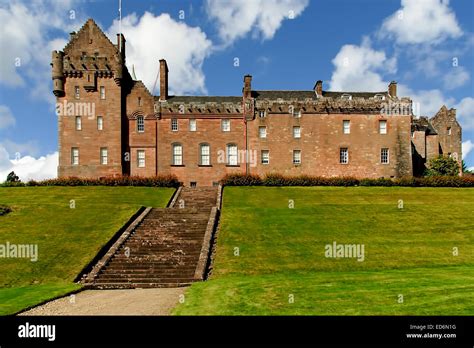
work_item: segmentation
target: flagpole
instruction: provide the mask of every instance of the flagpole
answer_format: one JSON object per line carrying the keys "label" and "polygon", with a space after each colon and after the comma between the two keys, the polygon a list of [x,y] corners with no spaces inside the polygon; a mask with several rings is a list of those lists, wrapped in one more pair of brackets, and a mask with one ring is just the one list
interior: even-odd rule
{"label": "flagpole", "polygon": [[121,14],[122,6],[122,0],[119,0],[119,32],[120,36],[119,45],[119,51],[122,52],[121,41],[122,43],[122,12]]}

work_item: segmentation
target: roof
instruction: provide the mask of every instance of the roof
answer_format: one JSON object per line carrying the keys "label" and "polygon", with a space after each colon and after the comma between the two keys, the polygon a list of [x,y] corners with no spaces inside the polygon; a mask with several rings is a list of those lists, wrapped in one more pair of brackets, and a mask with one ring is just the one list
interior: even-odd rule
{"label": "roof", "polygon": [[413,118],[412,125],[412,131],[423,131],[427,133],[425,134],[432,135],[436,135],[437,133],[436,131],[431,124],[428,119],[428,117],[422,116],[418,117],[420,118]]}
{"label": "roof", "polygon": [[[275,100],[279,99],[288,100],[294,99],[303,100],[311,99],[316,100],[317,98],[314,90],[261,90],[259,91],[252,91],[252,97],[259,99],[264,99]],[[347,94],[351,95],[354,98],[362,98],[366,99],[371,98],[378,94],[388,96],[388,92],[341,92],[323,91],[323,97],[332,98],[340,98],[342,95]]]}
{"label": "roof", "polygon": [[[242,103],[242,96],[168,96],[166,102],[171,103]],[[159,99],[159,96],[155,96],[155,99]]]}

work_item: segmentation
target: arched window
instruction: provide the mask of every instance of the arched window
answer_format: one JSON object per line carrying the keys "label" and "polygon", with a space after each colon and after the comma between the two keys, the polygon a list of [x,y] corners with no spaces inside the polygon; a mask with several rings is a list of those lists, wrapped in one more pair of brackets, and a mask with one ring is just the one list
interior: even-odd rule
{"label": "arched window", "polygon": [[236,144],[227,144],[227,164],[230,165],[238,165],[238,149]]}
{"label": "arched window", "polygon": [[203,143],[199,145],[200,149],[200,165],[206,166],[211,164],[210,161],[210,145],[206,143]]}
{"label": "arched window", "polygon": [[183,165],[183,152],[182,145],[179,143],[175,143],[173,144],[172,145],[172,165]]}
{"label": "arched window", "polygon": [[138,116],[137,119],[137,131],[140,132],[144,132],[145,128],[144,117],[142,116]]}

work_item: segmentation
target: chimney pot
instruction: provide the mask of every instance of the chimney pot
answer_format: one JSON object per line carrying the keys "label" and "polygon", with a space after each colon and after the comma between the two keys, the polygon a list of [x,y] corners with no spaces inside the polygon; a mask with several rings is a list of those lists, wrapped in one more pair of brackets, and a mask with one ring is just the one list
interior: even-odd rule
{"label": "chimney pot", "polygon": [[314,91],[315,91],[317,97],[322,97],[322,86],[323,82],[320,80],[318,80],[315,85],[314,87]]}

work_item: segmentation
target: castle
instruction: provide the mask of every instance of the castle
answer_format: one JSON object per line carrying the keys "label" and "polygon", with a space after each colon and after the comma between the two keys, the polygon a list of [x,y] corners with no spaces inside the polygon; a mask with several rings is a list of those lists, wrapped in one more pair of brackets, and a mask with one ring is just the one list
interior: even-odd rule
{"label": "castle", "polygon": [[296,91],[252,91],[252,76],[245,76],[241,96],[176,96],[168,94],[168,69],[166,60],[159,60],[159,96],[152,95],[141,81],[133,79],[125,64],[125,37],[117,33],[117,43],[113,44],[93,20],[89,19],[77,33],[73,33],[63,51],[52,51],[53,94],[57,97],[59,142],[59,176],[98,177],[122,175],[153,176],[159,174],[175,174],[186,186],[213,186],[226,174],[234,173],[330,176],[349,176],[373,178],[393,178],[422,174],[428,160],[441,154],[451,156],[461,162],[461,128],[456,119],[456,111],[443,106],[433,118],[413,117],[412,102],[409,98],[397,96],[397,83],[392,81],[386,90],[374,93],[325,91],[321,81],[317,81],[312,90]]}

